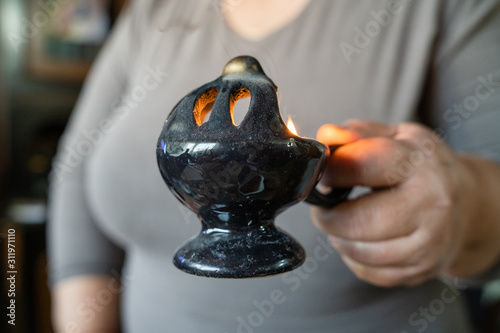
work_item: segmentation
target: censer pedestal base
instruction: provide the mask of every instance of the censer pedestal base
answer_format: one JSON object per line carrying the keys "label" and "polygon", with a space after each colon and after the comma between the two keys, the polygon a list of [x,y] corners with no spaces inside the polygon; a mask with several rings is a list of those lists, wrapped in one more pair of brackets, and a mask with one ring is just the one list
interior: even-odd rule
{"label": "censer pedestal base", "polygon": [[226,230],[206,229],[183,245],[176,253],[174,257],[175,266],[188,273],[200,276],[218,278],[242,278],[259,277],[283,273],[295,269],[305,261],[305,251],[295,239],[273,226],[260,226],[247,230],[230,231]]}

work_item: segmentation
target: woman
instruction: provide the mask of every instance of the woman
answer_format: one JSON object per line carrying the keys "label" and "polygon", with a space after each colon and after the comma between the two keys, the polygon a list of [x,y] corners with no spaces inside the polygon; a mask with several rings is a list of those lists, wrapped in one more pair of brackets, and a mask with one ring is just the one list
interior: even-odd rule
{"label": "woman", "polygon": [[[500,134],[496,129],[500,115],[499,1],[348,1],[172,1],[150,0],[132,2],[106,45],[89,78],[61,146],[52,177],[50,245],[55,327],[58,332],[115,332],[120,328],[129,332],[470,332],[460,291],[464,281],[456,277],[479,283],[499,276],[500,211],[494,205],[500,186],[499,150]],[[330,186],[367,186],[374,191],[328,211],[299,204],[279,216],[278,224],[304,244],[309,257],[301,268],[283,275],[259,279],[233,280],[204,279],[179,272],[170,262],[176,247],[199,230],[199,225],[166,188],[158,172],[154,152],[156,141],[168,112],[187,92],[217,77],[226,61],[243,53],[255,56],[279,88],[281,113],[292,115],[301,135],[313,137],[319,127],[318,138],[328,144],[345,143],[333,156],[323,181]],[[348,121],[343,128],[332,126],[353,118],[369,120]],[[419,119],[428,127],[407,122]],[[442,142],[429,128],[433,128],[447,143]],[[450,277],[451,286],[441,281]]]}

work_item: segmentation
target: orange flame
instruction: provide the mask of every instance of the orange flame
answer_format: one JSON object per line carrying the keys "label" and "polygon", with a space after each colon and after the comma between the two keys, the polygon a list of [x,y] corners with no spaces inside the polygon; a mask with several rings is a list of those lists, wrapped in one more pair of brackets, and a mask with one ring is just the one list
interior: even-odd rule
{"label": "orange flame", "polygon": [[288,118],[287,125],[288,129],[295,135],[298,135],[296,129],[292,120],[290,116]]}

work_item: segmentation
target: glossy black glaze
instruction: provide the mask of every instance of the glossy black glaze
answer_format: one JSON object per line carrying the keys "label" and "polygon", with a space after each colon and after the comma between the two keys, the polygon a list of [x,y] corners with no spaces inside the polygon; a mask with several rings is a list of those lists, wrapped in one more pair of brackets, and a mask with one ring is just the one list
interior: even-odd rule
{"label": "glossy black glaze", "polygon": [[[344,199],[348,192],[344,190],[325,198],[313,190],[324,167],[329,151],[328,147],[314,140],[299,137],[290,132],[281,117],[276,96],[276,86],[264,73],[256,59],[246,56],[233,59],[227,64],[221,77],[191,92],[178,103],[169,115],[158,140],[157,151],[158,164],[163,178],[178,199],[198,215],[202,223],[202,232],[185,244],[175,253],[174,264],[187,273],[203,276],[223,278],[240,278],[264,276],[286,272],[299,266],[305,259],[305,252],[294,239],[274,226],[274,217],[288,207],[304,199],[312,192],[317,193],[311,196],[313,202],[321,204],[334,204]],[[251,96],[249,111],[239,126],[235,126],[232,119],[233,108],[236,100]],[[203,124],[204,114],[212,106],[212,110],[209,120]]]}

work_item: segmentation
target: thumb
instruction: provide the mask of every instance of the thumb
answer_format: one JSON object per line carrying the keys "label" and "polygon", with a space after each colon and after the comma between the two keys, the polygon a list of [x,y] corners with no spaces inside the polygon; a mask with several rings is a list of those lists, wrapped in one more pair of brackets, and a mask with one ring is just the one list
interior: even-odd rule
{"label": "thumb", "polygon": [[397,133],[397,125],[389,125],[373,121],[360,120],[355,119],[345,121],[342,126],[338,126],[330,124],[322,125],[317,132],[317,139],[321,142],[327,145],[341,145],[354,142],[360,139],[375,137],[382,137],[393,138]]}
{"label": "thumb", "polygon": [[330,124],[323,124],[317,132],[317,140],[327,145],[341,145],[353,142],[361,138],[359,134],[354,131],[334,125]]}
{"label": "thumb", "polygon": [[[397,133],[397,125],[388,125],[372,121],[356,120],[349,120],[341,127],[328,124],[321,126],[317,133],[317,137],[319,141],[327,145],[342,145],[352,143],[359,140],[378,137],[393,138]],[[333,154],[330,155],[328,166],[325,171],[321,180],[324,184],[334,185],[338,186],[339,182],[339,174],[344,174],[344,170],[353,168],[353,165],[359,164],[363,149],[368,147],[361,142],[357,142],[360,144],[347,145],[340,148]]]}

